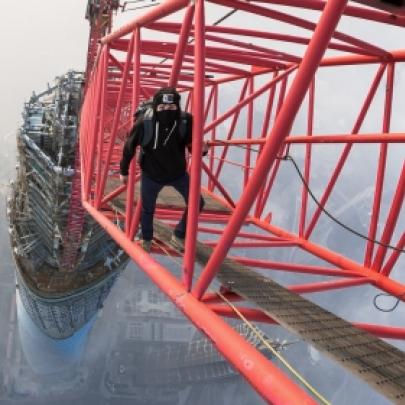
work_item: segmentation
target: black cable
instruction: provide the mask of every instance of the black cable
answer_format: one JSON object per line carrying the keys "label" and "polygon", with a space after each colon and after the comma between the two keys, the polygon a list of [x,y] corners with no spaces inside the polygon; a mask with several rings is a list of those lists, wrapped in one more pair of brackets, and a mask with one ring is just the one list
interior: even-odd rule
{"label": "black cable", "polygon": [[[218,25],[226,19],[228,18],[235,13],[238,9],[235,8],[217,20],[211,25],[216,26]],[[161,64],[168,60],[170,58],[164,58],[158,63]],[[187,43],[187,44],[191,44],[194,40],[194,38],[191,38]]]}
{"label": "black cable", "polygon": [[373,304],[376,309],[383,312],[393,312],[397,307],[398,306],[401,299],[405,297],[405,293],[402,294],[398,297],[396,297],[396,302],[391,308],[387,309],[381,308],[381,307],[377,305],[377,299],[381,296],[388,296],[395,297],[391,294],[387,293],[380,293],[375,296],[373,300]]}
{"label": "black cable", "polygon": [[226,19],[228,18],[232,15],[238,10],[236,8],[232,10],[226,14],[222,17],[215,21],[212,25],[215,26],[219,25],[222,22]]}
{"label": "black cable", "polygon": [[[342,227],[348,231],[362,238],[385,247],[404,253],[405,251],[393,246],[382,243],[382,242],[371,239],[344,224],[327,211],[318,200],[313,193],[306,181],[296,162],[290,155],[288,155],[281,157],[277,157],[277,159],[285,160],[289,160],[294,166],[301,180],[308,192],[311,197],[316,204],[329,218]],[[387,293],[381,293],[374,296],[373,300],[373,304],[376,309],[382,312],[393,312],[398,306],[401,299],[405,297],[405,292],[398,297],[396,297],[396,301],[392,307],[385,309],[381,307],[377,304],[377,299],[382,296],[389,296],[394,297],[394,295]],[[236,146],[247,150],[251,150],[259,154],[259,150],[251,147],[247,147],[242,145],[230,145],[232,146]],[[223,142],[216,140],[218,142],[229,145],[225,142]]]}
{"label": "black cable", "polygon": [[405,249],[400,249],[395,246],[390,245],[374,239],[372,239],[364,235],[343,223],[336,218],[325,209],[322,205],[316,198],[304,178],[296,162],[290,155],[287,155],[278,159],[288,160],[292,162],[300,178],[311,197],[321,210],[333,221],[348,231],[356,235],[361,238],[384,247],[397,251],[401,253],[405,253]]}
{"label": "black cable", "polygon": [[[400,249],[394,246],[387,244],[381,242],[370,238],[351,228],[345,224],[340,221],[327,211],[324,207],[315,196],[307,183],[298,166],[294,159],[289,155],[284,156],[276,158],[278,159],[291,161],[295,168],[304,186],[315,203],[321,210],[325,214],[333,221],[348,231],[356,235],[361,238],[384,247],[397,251],[401,253],[405,253],[405,249]],[[237,11],[237,9],[235,8],[214,22],[213,25],[214,26],[218,25]],[[253,151],[257,153],[261,152],[257,149],[240,145],[232,145],[240,148]],[[160,60],[159,64],[164,63],[168,58]],[[191,38],[188,43],[193,42],[194,38]],[[216,141],[228,145],[227,143],[216,140]]]}
{"label": "black cable", "polygon": [[160,4],[159,2],[154,2],[157,0],[151,0],[152,2],[152,4],[145,5],[141,6],[137,6],[134,8],[127,8],[125,7],[129,4],[137,4],[145,2],[146,0],[131,0],[129,1],[125,1],[122,6],[120,6],[122,10],[122,13],[131,11],[135,11],[146,8],[156,6]]}
{"label": "black cable", "polygon": [[[370,238],[362,234],[343,223],[329,213],[314,195],[293,157],[289,155],[284,155],[286,156],[276,158],[287,161],[290,160],[297,172],[304,186],[315,203],[321,210],[325,214],[333,221],[348,231],[361,238],[387,248],[397,251],[401,253],[405,253],[405,249],[400,249],[396,247]],[[405,292],[398,297],[394,306],[388,309],[384,309],[378,306],[377,299],[381,296],[394,296],[391,294],[382,293],[376,295],[373,300],[373,304],[376,309],[383,312],[393,312],[399,304],[401,298],[405,297]],[[237,11],[237,9],[233,9],[222,17],[217,20],[213,23],[213,26],[218,25]],[[231,145],[247,150],[253,151],[260,154],[259,150],[252,147],[247,147],[243,145]],[[164,58],[158,63],[162,64],[169,58]],[[217,140],[216,141],[229,146],[228,143]],[[195,38],[191,38],[188,42],[188,44],[193,42]]]}
{"label": "black cable", "polygon": [[[284,160],[289,160],[294,166],[304,186],[308,192],[310,196],[315,203],[322,211],[326,215],[333,221],[348,231],[352,233],[361,238],[379,245],[399,252],[401,253],[405,253],[405,249],[400,249],[395,246],[390,245],[370,238],[364,235],[343,223],[326,210],[313,193],[305,179],[303,175],[293,157],[289,155],[286,155],[282,157],[277,157],[277,159]],[[223,142],[219,140],[215,140],[215,142],[219,142],[225,145],[231,146],[235,146],[240,148],[253,151],[260,154],[259,150],[251,147],[247,147],[243,145],[231,145],[226,142]]]}
{"label": "black cable", "polygon": [[156,4],[152,4],[141,6],[137,6],[139,7],[125,9],[123,12],[126,12],[135,11],[147,8],[154,7],[160,4],[161,3],[154,3]]}

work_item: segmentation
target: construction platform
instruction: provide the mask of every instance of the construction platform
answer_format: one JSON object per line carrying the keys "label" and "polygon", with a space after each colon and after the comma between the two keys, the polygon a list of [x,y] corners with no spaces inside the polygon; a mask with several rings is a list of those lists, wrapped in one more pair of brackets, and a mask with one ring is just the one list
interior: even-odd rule
{"label": "construction platform", "polygon": [[[253,304],[286,329],[295,334],[337,362],[395,403],[405,403],[405,353],[384,341],[370,334],[355,327],[348,322],[297,294],[292,292],[270,279],[226,257],[216,278],[225,287]],[[165,187],[159,196],[158,205],[168,208],[180,208],[185,206],[178,193],[169,187]],[[154,220],[155,239],[169,246],[172,232],[172,228],[160,221]],[[196,248],[196,260],[203,266],[207,263],[212,254],[212,248],[198,241]],[[207,209],[222,212],[231,212],[226,206],[206,193],[201,192],[205,199]],[[122,197],[112,201],[112,205],[117,211],[122,211],[125,203]]]}

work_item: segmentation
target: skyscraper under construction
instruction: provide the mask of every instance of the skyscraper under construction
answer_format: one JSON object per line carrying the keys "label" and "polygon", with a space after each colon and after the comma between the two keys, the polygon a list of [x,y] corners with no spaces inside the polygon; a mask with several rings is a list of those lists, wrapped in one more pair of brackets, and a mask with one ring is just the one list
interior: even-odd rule
{"label": "skyscraper under construction", "polygon": [[[58,339],[69,337],[91,320],[107,296],[119,272],[127,264],[127,257],[100,227],[78,207],[72,207],[76,171],[75,162],[78,121],[83,79],[82,73],[70,72],[56,80],[56,84],[40,94],[32,96],[29,102],[25,105],[23,115],[24,123],[18,134],[18,174],[9,203],[10,233],[17,269],[16,273],[21,301],[33,321],[48,336]],[[72,236],[78,241],[73,256],[73,266],[66,261],[67,250],[72,250]],[[71,230],[75,220],[80,226],[78,235],[73,236]]]}

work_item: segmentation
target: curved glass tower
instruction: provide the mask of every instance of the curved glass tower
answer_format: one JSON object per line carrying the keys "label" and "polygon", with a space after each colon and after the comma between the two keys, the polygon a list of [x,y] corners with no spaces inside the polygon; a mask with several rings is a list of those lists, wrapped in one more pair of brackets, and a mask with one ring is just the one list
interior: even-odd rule
{"label": "curved glass tower", "polygon": [[[18,135],[18,172],[8,207],[11,240],[16,266],[16,274],[18,289],[18,310],[21,336],[31,336],[26,341],[38,349],[29,352],[35,357],[45,341],[49,358],[61,358],[61,365],[67,365],[76,359],[97,312],[101,307],[119,273],[126,265],[128,258],[100,227],[88,215],[84,217],[77,243],[79,247],[75,253],[75,264],[73,268],[65,266],[66,252],[72,239],[67,227],[69,218],[75,219],[76,209],[71,203],[72,184],[75,173],[75,163],[79,108],[80,108],[83,77],[81,73],[71,72],[56,79],[55,85],[38,95],[33,95],[24,108],[23,117],[24,121]],[[39,364],[33,357],[33,364]],[[40,331],[44,336],[39,339]]]}

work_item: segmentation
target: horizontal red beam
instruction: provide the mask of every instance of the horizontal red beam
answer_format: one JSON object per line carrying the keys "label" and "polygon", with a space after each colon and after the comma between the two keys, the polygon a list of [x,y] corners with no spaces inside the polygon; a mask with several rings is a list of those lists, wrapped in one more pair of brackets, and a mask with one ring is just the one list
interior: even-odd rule
{"label": "horizontal red beam", "polygon": [[113,199],[119,195],[126,190],[126,185],[122,185],[104,197],[102,201],[102,204],[105,204]]}
{"label": "horizontal red beam", "polygon": [[357,286],[367,284],[371,282],[365,277],[356,277],[349,279],[344,279],[329,281],[301,284],[303,285],[295,285],[287,287],[287,289],[298,294],[305,293],[311,293],[320,292],[339,289]]}
{"label": "horizontal red beam", "polygon": [[[278,240],[279,241],[236,241],[232,243],[232,248],[261,248],[282,247],[293,247],[300,246],[296,242],[286,241],[282,241]],[[209,246],[215,246],[219,242],[216,240],[207,240],[203,243]]]}
{"label": "horizontal red beam", "polygon": [[301,242],[301,248],[321,259],[326,261],[331,264],[343,268],[345,272],[349,271],[355,275],[368,277],[373,284],[382,290],[389,293],[405,302],[404,290],[405,292],[405,285],[402,283],[384,276],[376,272],[372,271],[368,268],[342,255],[332,251],[325,247],[316,244],[308,240],[299,237],[290,232],[276,226],[255,218],[251,218],[252,222],[261,228],[281,237],[288,238],[292,240],[296,239]]}
{"label": "horizontal red beam", "polygon": [[101,213],[84,200],[83,205],[88,212],[125,251],[144,273],[148,275],[157,287],[161,289],[168,297],[190,320],[212,340],[218,349],[266,400],[271,403],[282,404],[298,403],[303,404],[315,404],[314,400],[302,389],[295,384],[270,361],[252,346],[229,325],[219,317],[203,303],[195,298],[173,275],[136,244],[128,239],[125,234]]}
{"label": "horizontal red beam", "polygon": [[402,328],[390,326],[377,325],[373,324],[358,323],[354,323],[355,326],[374,335],[383,338],[398,339],[405,340],[405,328]]}
{"label": "horizontal red beam", "polygon": [[161,4],[140,15],[134,20],[123,26],[119,29],[106,36],[101,39],[101,43],[104,44],[110,43],[115,40],[121,37],[133,32],[136,28],[144,26],[166,16],[175,12],[185,7],[189,4],[189,0],[166,0]]}
{"label": "horizontal red beam", "polygon": [[[310,41],[310,37],[306,37],[288,34],[284,34],[279,32],[262,31],[258,30],[246,29],[238,27],[230,27],[220,26],[206,26],[206,32],[222,33],[228,35],[235,35],[239,37],[247,37],[260,38],[283,42],[299,44],[300,45],[308,45]],[[147,26],[149,28],[170,33],[179,33],[181,25],[177,23],[167,22],[157,22]],[[353,54],[370,54],[363,51],[363,50],[357,47],[338,42],[331,41],[328,46],[328,48],[344,52],[349,52]]]}
{"label": "horizontal red beam", "polygon": [[[405,143],[405,133],[376,133],[374,134],[367,134],[347,135],[341,134],[319,135],[314,135],[308,136],[302,135],[290,136],[285,139],[285,142],[290,144],[303,143],[307,144],[312,143]],[[254,139],[237,139],[226,141],[218,140],[208,141],[208,145],[213,146],[238,145],[261,145],[265,144],[266,140],[265,138],[260,138]]]}
{"label": "horizontal red beam", "polygon": [[[259,234],[251,232],[239,232],[237,235],[238,238],[247,238],[255,240],[272,241],[287,241],[286,239],[278,238],[280,237],[271,236],[263,234]],[[213,234],[217,234],[219,235],[223,233],[223,229],[204,227],[202,226],[198,228],[200,232],[208,233]]]}
{"label": "horizontal red beam", "polygon": [[[381,338],[399,339],[401,340],[405,340],[405,328],[361,323],[352,323],[353,326]],[[237,310],[247,319],[251,321],[273,324],[277,325],[279,323],[263,312],[259,310],[251,308],[236,306]],[[228,306],[216,304],[208,304],[208,307],[218,315],[235,319],[240,319],[239,315],[234,310],[234,309]]]}
{"label": "horizontal red beam", "polygon": [[331,57],[326,57],[321,61],[320,65],[325,67],[330,66],[350,65],[357,64],[355,65],[366,64],[372,64],[391,61],[394,62],[405,62],[405,49],[400,50],[394,50],[389,52],[389,58],[382,60],[381,57],[370,56],[360,55],[352,54],[354,55],[346,55]]}
{"label": "horizontal red beam", "polygon": [[[254,15],[253,19],[258,16],[266,17],[272,20],[276,20],[293,26],[298,27],[315,32],[317,25],[315,22],[304,19],[297,16],[273,9],[258,6],[252,3],[246,3],[239,0],[207,0],[209,1],[236,9],[242,10]],[[332,36],[335,39],[355,46],[372,55],[376,55],[381,58],[387,56],[387,52],[383,49],[375,45],[335,30]]]}
{"label": "horizontal red beam", "polygon": [[[313,283],[308,283],[300,285],[296,285],[285,287],[289,290],[298,294],[305,293],[312,293],[317,292],[328,291],[334,289],[338,289],[350,287],[367,284],[370,282],[367,278],[363,278],[355,277],[357,278],[335,280],[333,281],[328,281]],[[223,299],[216,293],[208,293],[203,296],[202,300],[206,303],[223,303]],[[231,301],[237,301],[244,300],[236,292],[228,291],[221,294],[228,300]]]}
{"label": "horizontal red beam", "polygon": [[[392,13],[369,8],[351,5],[347,5],[344,10],[343,15],[349,16],[361,19],[364,19],[386,24],[400,26],[405,26],[405,17],[398,15],[394,17]],[[286,6],[297,7],[321,11],[323,10],[326,4],[326,0],[256,0],[257,3],[263,2],[264,3],[276,4]],[[384,3],[384,1],[380,2],[378,3]]]}
{"label": "horizontal red beam", "polygon": [[359,273],[361,272],[345,270],[336,268],[332,268],[317,266],[294,264],[289,263],[268,261],[266,260],[255,259],[237,256],[231,256],[232,259],[242,264],[253,267],[275,270],[279,270],[291,272],[322,275],[326,276],[349,277],[361,277],[365,275]]}

